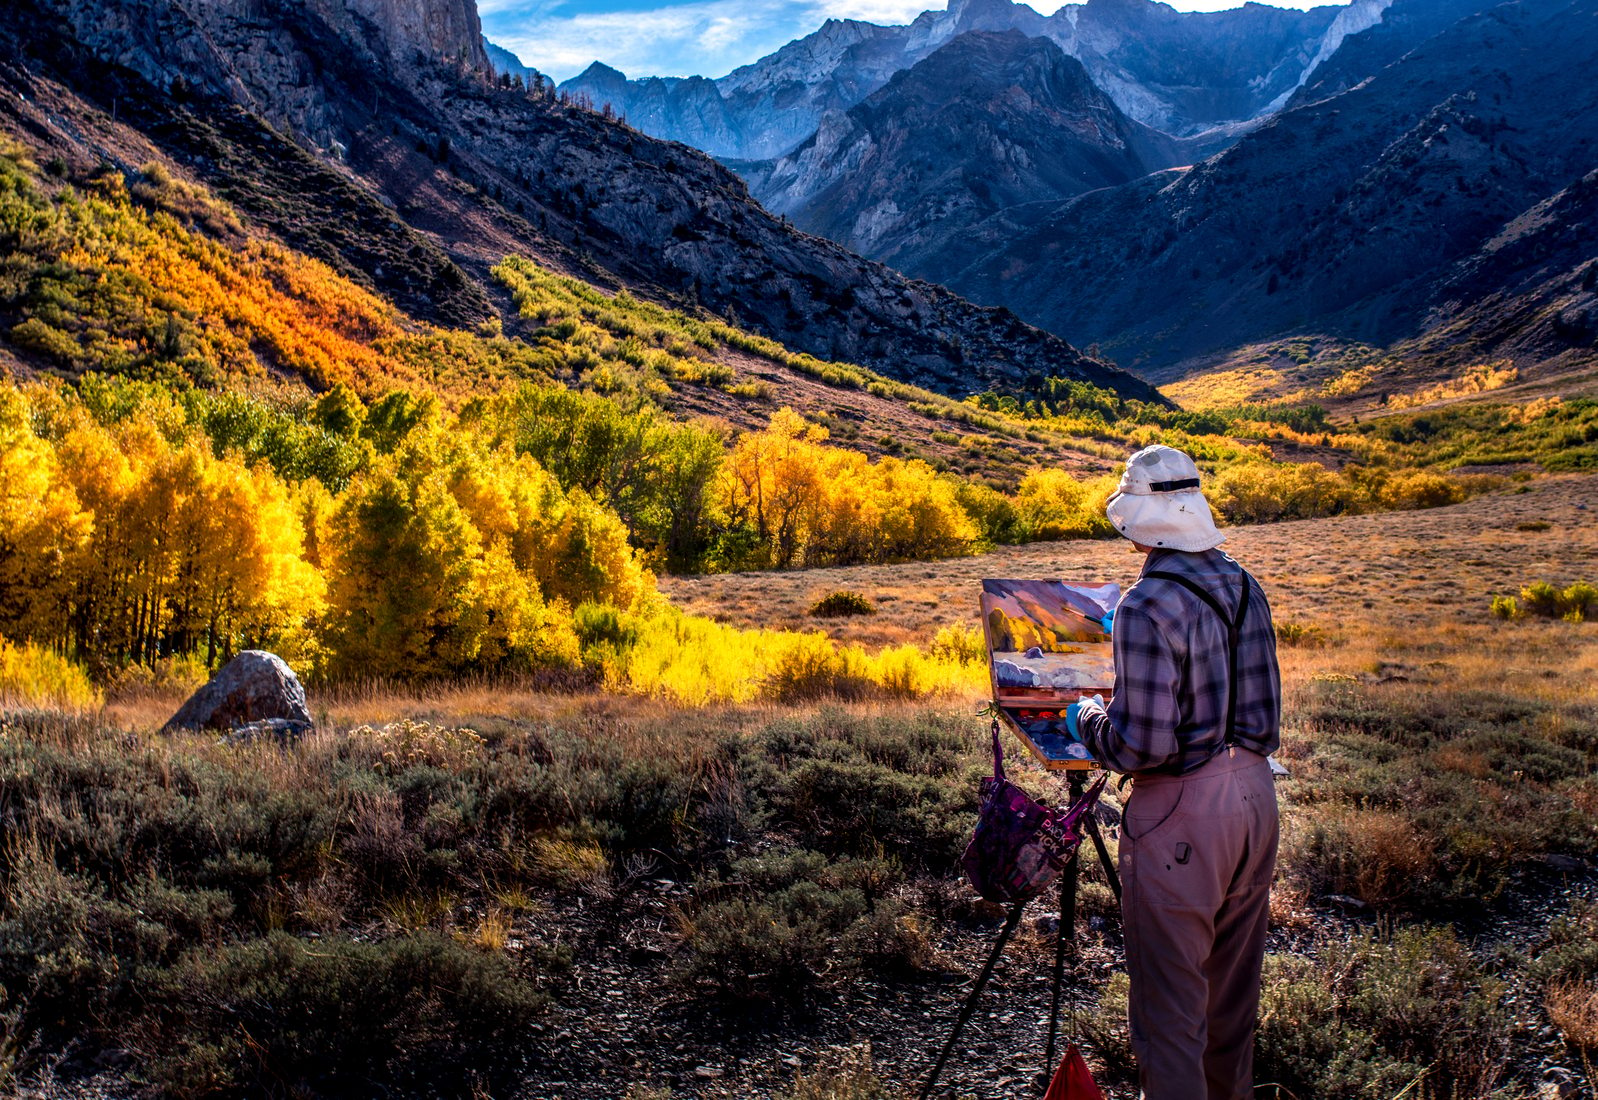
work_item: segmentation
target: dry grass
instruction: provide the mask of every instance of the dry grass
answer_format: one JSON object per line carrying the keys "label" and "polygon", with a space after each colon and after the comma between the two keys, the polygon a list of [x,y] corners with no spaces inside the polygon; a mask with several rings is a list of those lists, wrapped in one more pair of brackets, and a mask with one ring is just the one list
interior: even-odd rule
{"label": "dry grass", "polygon": [[1598,1052],[1598,981],[1571,980],[1552,984],[1545,994],[1544,1006],[1549,1018],[1567,1042],[1584,1052]]}
{"label": "dry grass", "polygon": [[[1583,578],[1598,555],[1598,523],[1582,505],[1598,497],[1598,476],[1542,478],[1523,487],[1443,508],[1229,528],[1226,549],[1262,579],[1278,620],[1318,624],[1335,633],[1370,636],[1386,630],[1411,639],[1443,624],[1480,623],[1484,637],[1500,631],[1486,615],[1493,594],[1515,593],[1532,579],[1565,584]],[[1126,541],[1116,540],[1034,544],[952,561],[770,573],[661,578],[661,590],[682,609],[736,625],[804,629],[817,624],[804,613],[816,600],[839,588],[858,592],[878,606],[877,616],[826,622],[831,636],[872,646],[929,639],[940,626],[975,620],[982,577],[1056,577],[1067,580],[1134,580],[1143,560]],[[1519,524],[1550,523],[1548,530],[1517,531]]]}

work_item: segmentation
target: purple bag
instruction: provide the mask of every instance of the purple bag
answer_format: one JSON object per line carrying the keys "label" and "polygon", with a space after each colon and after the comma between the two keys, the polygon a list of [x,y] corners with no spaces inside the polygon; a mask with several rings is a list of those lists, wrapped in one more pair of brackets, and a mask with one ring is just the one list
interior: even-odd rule
{"label": "purple bag", "polygon": [[1052,809],[1037,802],[1005,777],[999,725],[996,719],[992,725],[994,776],[982,781],[979,815],[974,834],[961,861],[977,893],[991,902],[1010,903],[1028,900],[1047,888],[1073,859],[1081,839],[1081,819],[1096,803],[1108,777],[1105,773],[1071,806],[1066,810]]}

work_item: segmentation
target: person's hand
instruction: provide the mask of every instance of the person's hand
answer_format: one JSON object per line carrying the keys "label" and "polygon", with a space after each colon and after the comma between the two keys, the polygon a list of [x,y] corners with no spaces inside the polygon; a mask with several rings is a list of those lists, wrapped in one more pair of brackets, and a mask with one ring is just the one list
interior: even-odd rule
{"label": "person's hand", "polygon": [[1102,713],[1104,709],[1104,701],[1102,695],[1096,695],[1090,698],[1084,697],[1069,705],[1064,712],[1068,731],[1072,738],[1081,741],[1081,736],[1079,723],[1081,714],[1084,709],[1095,709]]}
{"label": "person's hand", "polygon": [[1113,633],[1113,624],[1115,612],[1112,608],[1099,621],[1104,633],[1109,634]]}

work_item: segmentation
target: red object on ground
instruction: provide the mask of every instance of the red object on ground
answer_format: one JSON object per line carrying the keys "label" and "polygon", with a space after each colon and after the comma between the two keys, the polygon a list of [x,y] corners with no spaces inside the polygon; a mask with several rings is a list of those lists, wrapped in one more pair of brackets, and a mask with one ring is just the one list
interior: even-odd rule
{"label": "red object on ground", "polygon": [[1092,1077],[1088,1067],[1075,1043],[1069,1044],[1048,1088],[1043,1100],[1104,1100],[1104,1096]]}

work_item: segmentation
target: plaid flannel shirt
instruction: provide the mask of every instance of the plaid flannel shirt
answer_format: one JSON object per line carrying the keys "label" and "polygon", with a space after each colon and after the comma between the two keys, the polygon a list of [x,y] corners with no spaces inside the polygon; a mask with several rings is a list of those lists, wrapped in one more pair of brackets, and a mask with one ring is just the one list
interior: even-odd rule
{"label": "plaid flannel shirt", "polygon": [[1247,616],[1241,628],[1238,653],[1239,676],[1233,726],[1235,745],[1266,756],[1279,746],[1280,688],[1274,629],[1266,596],[1256,581],[1230,557],[1216,549],[1195,553],[1157,549],[1148,556],[1140,580],[1128,590],[1114,615],[1113,646],[1116,677],[1114,696],[1108,708],[1084,707],[1079,722],[1082,740],[1104,766],[1122,773],[1184,774],[1202,765],[1224,748],[1228,676],[1228,629],[1209,605],[1178,583],[1145,575],[1156,570],[1189,576],[1235,616],[1241,592],[1239,578],[1252,586]]}

